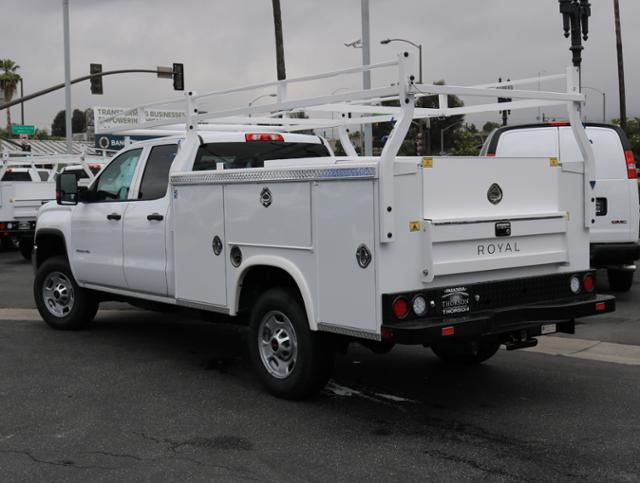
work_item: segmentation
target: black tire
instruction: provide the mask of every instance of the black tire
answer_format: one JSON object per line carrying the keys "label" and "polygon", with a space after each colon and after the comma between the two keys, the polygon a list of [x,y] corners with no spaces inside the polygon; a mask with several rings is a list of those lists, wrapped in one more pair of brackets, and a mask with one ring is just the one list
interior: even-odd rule
{"label": "black tire", "polygon": [[[310,330],[305,310],[299,299],[288,290],[276,288],[267,291],[259,296],[251,312],[248,339],[250,360],[259,379],[269,392],[278,397],[286,399],[304,399],[321,390],[326,384],[331,374],[335,356],[334,348],[325,334],[315,333]],[[278,377],[272,373],[278,370],[284,372]],[[269,325],[276,325],[276,330],[271,330]],[[291,362],[294,354],[296,362]]]}
{"label": "black tire", "polygon": [[93,320],[97,312],[99,303],[93,293],[78,286],[72,274],[67,260],[63,257],[52,257],[44,262],[38,269],[34,281],[34,297],[38,311],[47,324],[53,328],[63,330],[75,330],[85,327]]}
{"label": "black tire", "polygon": [[618,292],[626,292],[630,290],[633,283],[634,271],[630,270],[608,269],[607,272],[609,282],[610,290]]}
{"label": "black tire", "polygon": [[0,238],[0,248],[2,251],[6,251],[13,250],[15,247],[12,238],[8,236],[4,236]]}
{"label": "black tire", "polygon": [[492,338],[481,338],[483,339],[468,341],[447,341],[431,346],[432,351],[444,362],[451,365],[470,366],[477,365],[489,359],[496,354],[500,346],[500,342],[496,339]]}
{"label": "black tire", "polygon": [[25,237],[20,239],[19,244],[19,250],[21,254],[24,259],[29,261],[31,260],[33,245],[33,239]]}

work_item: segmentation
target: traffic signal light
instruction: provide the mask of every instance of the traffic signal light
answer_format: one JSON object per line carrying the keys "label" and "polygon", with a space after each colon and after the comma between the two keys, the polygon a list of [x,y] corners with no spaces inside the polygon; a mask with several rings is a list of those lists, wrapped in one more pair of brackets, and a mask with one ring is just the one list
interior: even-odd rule
{"label": "traffic signal light", "polygon": [[102,75],[93,76],[94,74],[102,74],[102,64],[95,64],[91,63],[90,66],[90,73],[92,76],[90,79],[91,89],[91,94],[97,94],[102,95],[103,93]]}
{"label": "traffic signal light", "polygon": [[173,86],[174,90],[183,91],[184,89],[184,65],[181,63],[173,63]]}

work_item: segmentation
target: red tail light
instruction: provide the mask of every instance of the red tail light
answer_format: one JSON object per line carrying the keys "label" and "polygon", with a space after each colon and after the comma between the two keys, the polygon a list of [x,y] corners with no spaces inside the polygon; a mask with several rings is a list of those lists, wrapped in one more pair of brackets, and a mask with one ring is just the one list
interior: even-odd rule
{"label": "red tail light", "polygon": [[410,307],[409,302],[406,298],[402,297],[397,297],[394,301],[392,305],[392,309],[395,317],[399,319],[405,318],[409,313]]}
{"label": "red tail light", "polygon": [[599,302],[601,303],[596,303],[595,306],[596,311],[601,312],[606,310],[606,304],[603,302]]}
{"label": "red tail light", "polygon": [[570,124],[569,122],[565,121],[554,121],[547,123],[551,126],[559,127],[562,126],[569,126]]}
{"label": "red tail light", "polygon": [[271,141],[284,142],[284,138],[281,134],[271,133],[248,133],[244,136],[246,141]]}
{"label": "red tail light", "polygon": [[585,292],[589,292],[587,293],[593,292],[594,288],[594,279],[592,275],[590,274],[586,274],[583,278],[583,285]]}
{"label": "red tail light", "polygon": [[388,341],[393,339],[393,333],[390,329],[386,328],[382,328],[381,335],[383,340]]}
{"label": "red tail light", "polygon": [[487,152],[486,157],[494,157],[497,155],[494,153],[488,153]]}
{"label": "red tail light", "polygon": [[635,179],[638,177],[638,173],[633,152],[628,149],[625,153],[626,164],[627,164],[628,179]]}
{"label": "red tail light", "polygon": [[450,327],[446,327],[442,328],[441,333],[441,334],[443,337],[452,336],[455,334],[455,328],[452,326],[448,326]]}
{"label": "red tail light", "polygon": [[5,225],[4,223],[0,223],[0,230],[4,230],[5,229]]}

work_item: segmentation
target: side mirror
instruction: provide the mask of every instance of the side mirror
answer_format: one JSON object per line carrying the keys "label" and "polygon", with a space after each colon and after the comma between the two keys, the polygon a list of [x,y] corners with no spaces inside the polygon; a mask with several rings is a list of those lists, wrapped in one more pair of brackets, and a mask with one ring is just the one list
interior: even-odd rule
{"label": "side mirror", "polygon": [[77,205],[78,201],[78,186],[77,175],[74,173],[69,173],[61,172],[56,179],[56,200],[58,205]]}

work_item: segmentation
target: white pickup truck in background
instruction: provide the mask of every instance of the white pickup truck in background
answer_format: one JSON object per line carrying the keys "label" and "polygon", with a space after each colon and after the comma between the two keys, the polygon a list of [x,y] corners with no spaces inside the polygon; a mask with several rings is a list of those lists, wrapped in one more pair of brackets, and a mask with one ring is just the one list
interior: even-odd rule
{"label": "white pickup truck in background", "polygon": [[0,237],[3,249],[13,245],[14,240],[18,241],[21,253],[25,258],[29,259],[31,255],[32,243],[38,211],[42,205],[55,198],[55,183],[52,171],[45,169],[38,169],[29,165],[5,165],[0,165]]}
{"label": "white pickup truck in background", "polygon": [[[636,262],[640,257],[640,210],[637,180],[637,169],[631,146],[623,130],[619,126],[604,124],[586,123],[586,132],[590,140],[595,157],[595,178],[596,218],[591,230],[591,264],[593,268],[607,268],[610,288],[615,291],[628,291],[632,285]],[[512,157],[553,157],[564,163],[581,162],[582,157],[568,122],[550,122],[552,123],[502,127],[494,131],[486,141],[481,154],[487,156]]]}
{"label": "white pickup truck in background", "polygon": [[[577,111],[584,97],[576,93],[577,70],[567,70],[567,92],[551,93],[511,90],[511,103],[494,103],[501,91],[494,86],[478,88],[415,84],[407,52],[394,61],[258,86],[280,92],[278,103],[219,111],[216,99],[230,93],[255,93],[255,86],[198,95],[190,91],[178,104],[183,107],[182,127],[155,120],[138,122],[137,132],[158,129],[158,135],[181,134],[130,145],[118,154],[86,190],[79,189],[75,175],[63,172],[58,178],[57,201],[41,208],[36,229],[34,298],[42,318],[55,329],[79,329],[93,320],[100,302],[113,299],[178,306],[220,315],[225,320],[249,326],[248,350],[257,376],[269,391],[281,397],[303,398],[322,388],[330,376],[335,352],[357,341],[381,353],[400,343],[429,346],[445,362],[474,365],[492,357],[503,343],[509,350],[534,346],[539,335],[574,331],[574,318],[614,311],[615,298],[594,294],[594,274],[589,268],[589,228],[595,208],[591,199],[593,156]],[[555,105],[567,106],[584,160],[578,170],[548,157],[529,158],[397,157],[412,120],[464,113],[462,109],[447,107],[447,94],[492,98],[492,104],[472,106],[473,112]],[[334,95],[287,100],[287,85],[386,68],[396,68],[397,85]],[[380,157],[358,157],[345,128],[362,123],[395,122]],[[348,157],[335,158],[321,137],[292,132],[336,126]],[[432,109],[415,108],[415,99],[424,95],[440,95],[440,107]],[[396,98],[397,106],[380,106],[379,101]],[[306,111],[305,119],[281,114]],[[130,112],[144,112],[145,106],[136,106]],[[350,111],[364,115],[360,119],[347,115]]]}
{"label": "white pickup truck in background", "polygon": [[55,199],[55,182],[59,169],[78,173],[78,178],[86,178],[87,184],[109,159],[105,157],[91,157],[83,155],[44,155],[24,156],[12,158],[7,155],[3,155],[0,165],[0,240],[2,248],[10,248],[17,241],[20,252],[25,259],[30,259],[32,250],[37,214],[42,205]]}

